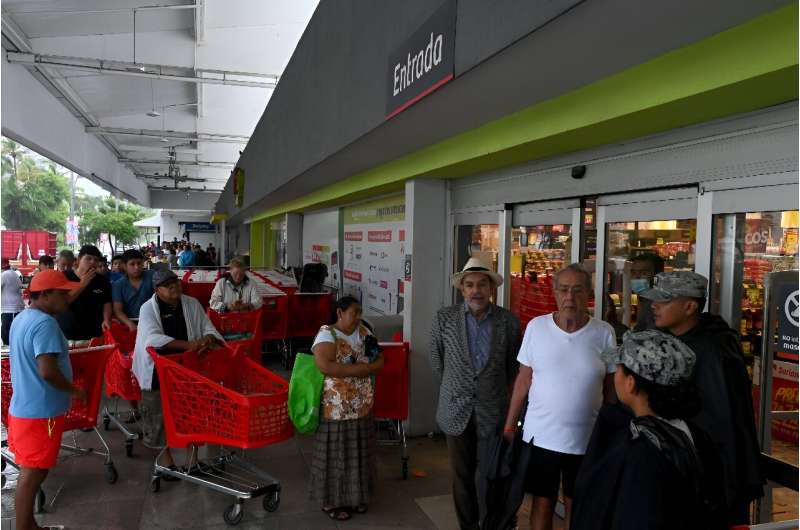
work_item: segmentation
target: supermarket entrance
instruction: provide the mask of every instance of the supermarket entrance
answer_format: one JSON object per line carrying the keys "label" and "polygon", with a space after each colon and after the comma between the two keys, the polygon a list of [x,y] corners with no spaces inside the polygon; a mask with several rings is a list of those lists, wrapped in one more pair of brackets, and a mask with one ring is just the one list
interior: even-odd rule
{"label": "supermarket entrance", "polygon": [[631,329],[646,325],[651,316],[649,306],[639,299],[637,293],[650,288],[654,275],[663,271],[695,270],[697,231],[697,187],[685,188],[599,197],[597,201],[597,269],[595,285],[595,304],[603,311],[595,314],[618,327],[624,326]]}
{"label": "supermarket entrance", "polygon": [[512,212],[509,268],[507,272],[509,309],[519,318],[523,331],[529,321],[537,316],[554,312],[556,308],[552,285],[552,276],[554,272],[579,259],[580,203],[578,199],[514,205]]}

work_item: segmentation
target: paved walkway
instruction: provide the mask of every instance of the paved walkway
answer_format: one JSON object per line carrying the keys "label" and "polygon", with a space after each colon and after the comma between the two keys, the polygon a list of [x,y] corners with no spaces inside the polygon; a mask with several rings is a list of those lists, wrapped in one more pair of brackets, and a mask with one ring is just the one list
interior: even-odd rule
{"label": "paved walkway", "polygon": [[[345,523],[336,523],[328,519],[317,504],[306,499],[312,443],[309,437],[297,437],[282,444],[248,452],[248,456],[258,465],[280,480],[282,488],[281,505],[276,513],[267,513],[262,509],[260,500],[246,501],[244,517],[238,528],[286,529],[361,528],[427,529],[454,528],[444,441],[440,438],[411,440],[409,449],[412,459],[412,470],[424,475],[402,480],[398,447],[379,447],[378,452],[379,481],[376,498],[367,514],[355,516]],[[136,446],[133,459],[125,456],[119,433],[109,432],[114,461],[119,473],[119,481],[109,486],[104,480],[102,459],[92,456],[69,458],[58,466],[45,483],[47,513],[40,519],[40,523],[63,524],[72,529],[108,529],[119,530],[188,528],[217,529],[226,528],[222,515],[232,498],[183,482],[163,483],[158,494],[149,489],[150,467],[155,452]],[[8,480],[2,494],[3,528],[12,528],[14,475],[7,475]],[[78,439],[88,444],[93,443],[92,434],[81,433]]]}

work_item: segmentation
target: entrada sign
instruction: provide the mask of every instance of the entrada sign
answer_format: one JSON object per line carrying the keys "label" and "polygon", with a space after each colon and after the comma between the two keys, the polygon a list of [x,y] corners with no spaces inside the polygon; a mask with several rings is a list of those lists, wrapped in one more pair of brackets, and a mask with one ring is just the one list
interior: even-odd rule
{"label": "entrada sign", "polygon": [[447,0],[413,35],[390,55],[388,68],[389,84],[386,119],[390,119],[454,78],[455,29],[456,5],[455,0]]}

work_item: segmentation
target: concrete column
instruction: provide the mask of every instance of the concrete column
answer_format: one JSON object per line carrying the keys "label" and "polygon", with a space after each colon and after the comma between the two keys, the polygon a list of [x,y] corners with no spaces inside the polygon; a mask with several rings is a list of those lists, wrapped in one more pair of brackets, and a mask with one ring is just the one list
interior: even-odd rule
{"label": "concrete column", "polygon": [[221,219],[219,226],[220,235],[219,242],[218,264],[223,265],[227,264],[227,242],[226,219]]}
{"label": "concrete column", "polygon": [[447,243],[447,189],[445,181],[420,179],[406,182],[406,230],[407,252],[411,253],[411,281],[405,284],[406,303],[404,313],[404,340],[410,343],[410,378],[408,431],[410,435],[420,435],[439,430],[435,420],[435,412],[438,399],[438,387],[431,372],[428,355],[429,351],[430,324],[437,310],[444,305],[442,282],[445,268]]}

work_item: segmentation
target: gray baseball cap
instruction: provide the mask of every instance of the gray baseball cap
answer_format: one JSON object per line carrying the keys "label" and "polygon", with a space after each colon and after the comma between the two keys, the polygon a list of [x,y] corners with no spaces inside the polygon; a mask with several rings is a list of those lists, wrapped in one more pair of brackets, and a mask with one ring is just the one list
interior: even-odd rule
{"label": "gray baseball cap", "polygon": [[178,279],[178,276],[172,271],[168,269],[159,269],[154,272],[153,277],[153,284],[154,288],[161,286],[171,281]]}
{"label": "gray baseball cap", "polygon": [[608,364],[622,364],[633,372],[647,380],[660,385],[673,386],[688,380],[691,376],[696,362],[696,356],[692,349],[676,337],[657,330],[648,330],[639,332],[628,332],[624,335],[622,345],[605,351],[602,355],[603,361]]}
{"label": "gray baseball cap", "polygon": [[668,302],[678,297],[701,298],[705,298],[707,293],[708,281],[705,277],[697,273],[690,271],[680,271],[676,272],[666,272],[657,274],[654,280],[654,287],[639,294],[640,297],[656,302]]}

